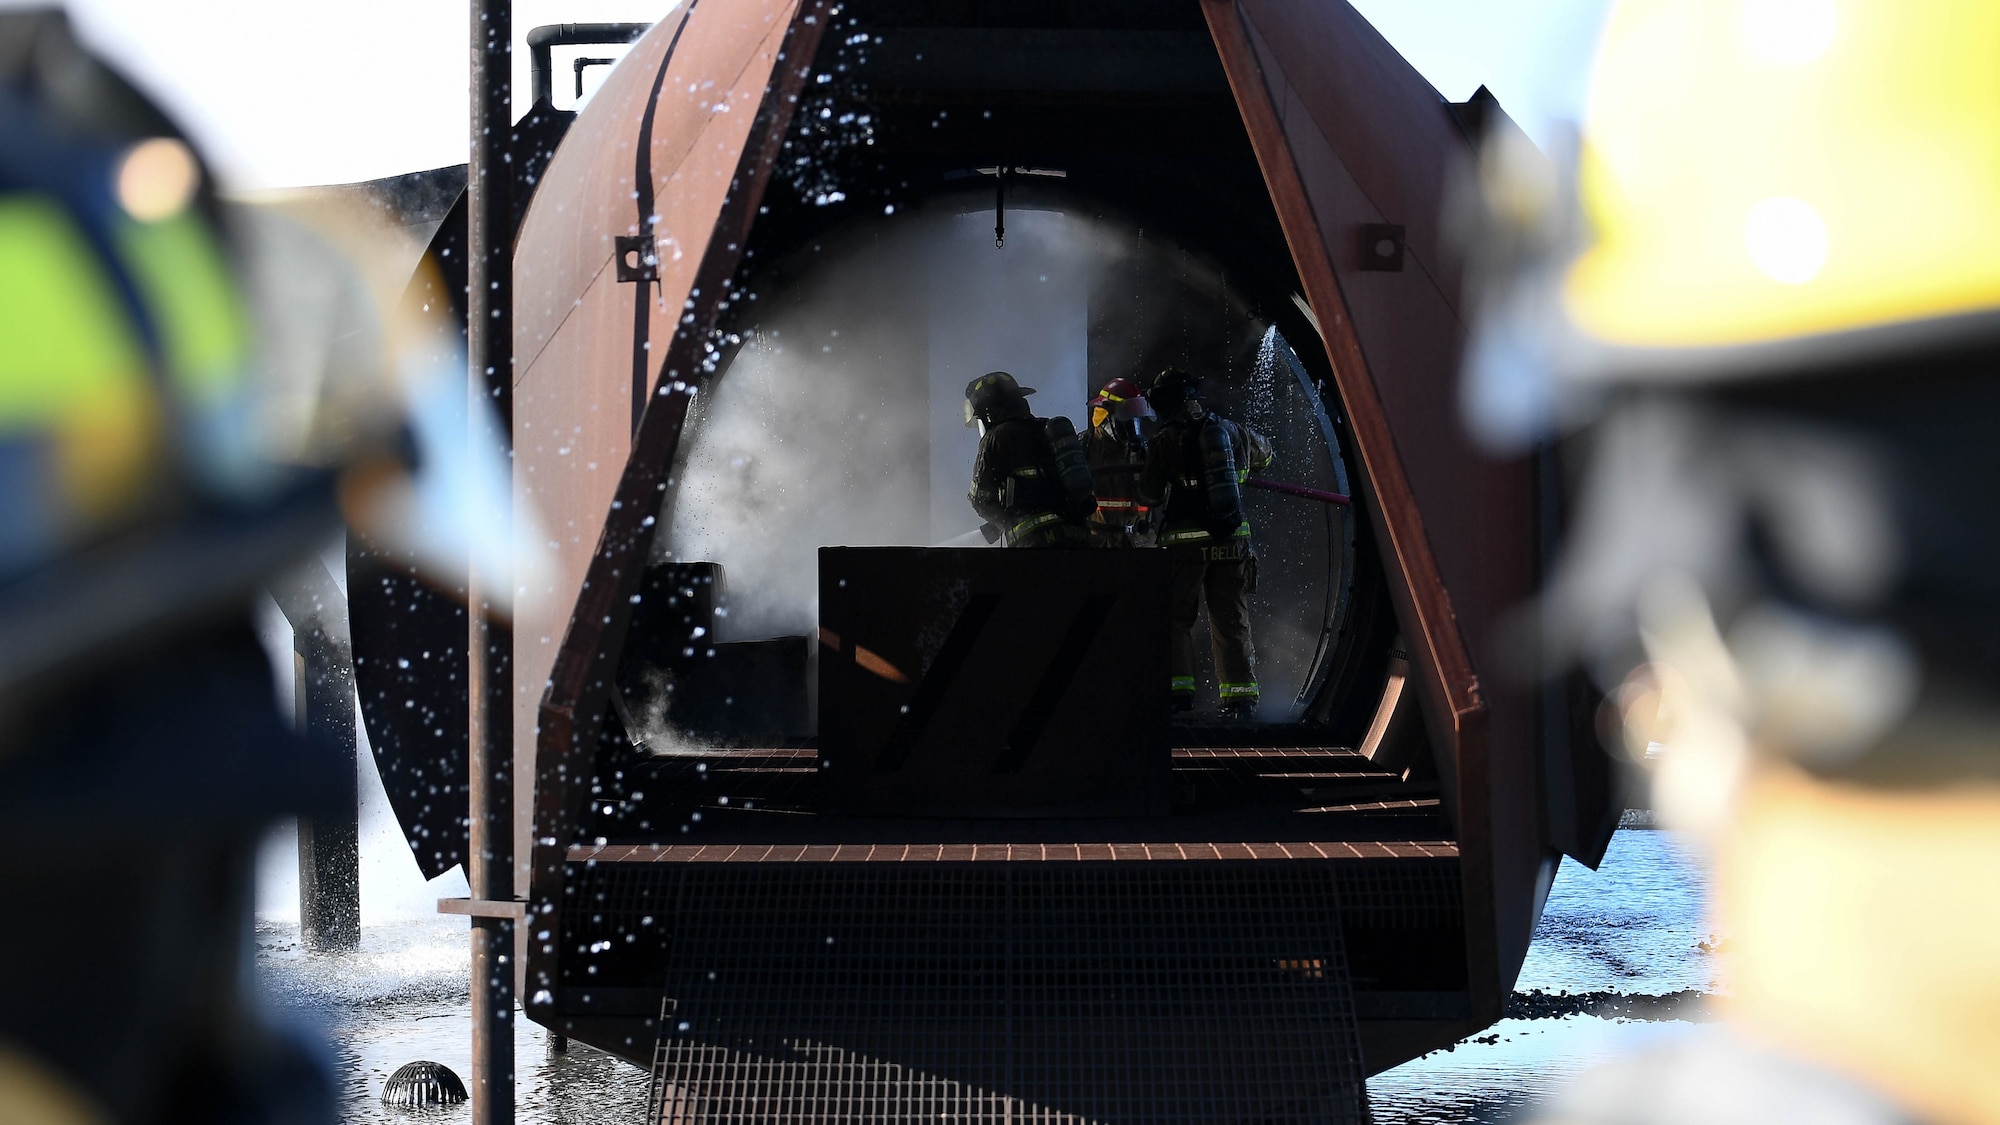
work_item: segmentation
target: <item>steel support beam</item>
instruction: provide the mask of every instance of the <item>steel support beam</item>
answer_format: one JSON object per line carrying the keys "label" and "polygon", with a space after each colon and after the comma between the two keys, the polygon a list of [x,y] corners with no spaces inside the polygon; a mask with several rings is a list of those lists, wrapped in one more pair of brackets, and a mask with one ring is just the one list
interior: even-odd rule
{"label": "steel support beam", "polygon": [[[511,218],[511,0],[472,0],[470,7],[470,147],[468,177],[468,413],[475,443],[507,440],[497,429],[512,381]],[[514,900],[514,832],[511,736],[511,640],[493,605],[492,592],[506,589],[511,575],[491,572],[475,557],[468,576],[470,886],[472,899],[493,902]],[[475,914],[471,923],[472,1119],[475,1125],[510,1125],[514,1119],[515,922],[500,910]]]}
{"label": "steel support beam", "polygon": [[300,733],[346,765],[347,790],[332,801],[338,811],[300,818],[297,825],[298,887],[302,944],[313,951],[352,950],[359,945],[359,886],[356,709],[356,689],[346,599],[321,560],[315,557],[299,568],[270,582],[269,590],[293,631],[295,720]]}

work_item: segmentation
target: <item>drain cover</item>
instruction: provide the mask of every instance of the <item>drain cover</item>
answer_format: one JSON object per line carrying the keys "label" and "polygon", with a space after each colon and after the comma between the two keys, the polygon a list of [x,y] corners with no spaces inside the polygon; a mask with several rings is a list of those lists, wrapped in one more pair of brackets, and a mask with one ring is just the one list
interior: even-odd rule
{"label": "drain cover", "polygon": [[444,1065],[429,1061],[417,1061],[402,1066],[392,1074],[385,1084],[381,1099],[385,1104],[409,1107],[459,1104],[467,1100],[467,1091],[458,1076]]}

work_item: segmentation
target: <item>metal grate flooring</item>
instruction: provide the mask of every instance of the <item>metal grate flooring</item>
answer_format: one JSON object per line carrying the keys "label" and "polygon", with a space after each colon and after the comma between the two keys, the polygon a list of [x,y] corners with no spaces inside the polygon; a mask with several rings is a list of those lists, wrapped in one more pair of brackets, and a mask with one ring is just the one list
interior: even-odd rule
{"label": "metal grate flooring", "polygon": [[[653,1122],[956,1122],[1325,1123],[1367,1121],[1358,1032],[1342,940],[1340,872],[1323,863],[1273,865],[1209,864],[648,865],[659,903],[672,902],[673,938],[664,952],[669,1006],[654,1057]],[[618,910],[599,893],[599,910]]]}
{"label": "metal grate flooring", "polygon": [[569,850],[558,933],[538,932],[543,955],[559,949],[556,1002],[564,1015],[653,1036],[655,1122],[994,1122],[1282,1123],[1367,1121],[1355,987],[1372,1006],[1462,993],[1462,893],[1454,833],[1434,787],[1382,769],[1350,750],[1313,744],[1308,732],[1253,728],[1176,730],[1172,815],[1122,818],[970,819],[830,815],[819,812],[820,762],[811,746],[715,748],[616,763],[593,781],[593,798]]}
{"label": "metal grate flooring", "polygon": [[[565,855],[569,863],[735,863],[895,863],[1126,861],[1313,860],[1457,858],[1458,846],[1449,840],[1328,841],[1008,843],[780,844],[745,843],[609,845],[572,845]],[[1398,812],[1405,803],[1384,803],[1387,812]],[[1354,806],[1364,812],[1374,806]],[[1349,811],[1338,808],[1312,811]]]}

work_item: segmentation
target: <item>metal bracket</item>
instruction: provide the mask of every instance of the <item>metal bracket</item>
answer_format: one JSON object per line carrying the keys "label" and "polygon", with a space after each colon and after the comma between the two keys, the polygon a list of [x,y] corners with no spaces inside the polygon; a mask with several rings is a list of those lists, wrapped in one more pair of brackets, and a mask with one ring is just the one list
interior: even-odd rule
{"label": "metal bracket", "polygon": [[525,921],[529,904],[521,900],[491,900],[468,898],[444,898],[438,900],[438,913],[464,915],[476,918],[495,918],[520,922]]}
{"label": "metal bracket", "polygon": [[1403,268],[1405,247],[1406,227],[1401,224],[1363,224],[1360,231],[1361,251],[1360,269],[1371,271],[1400,272]]}
{"label": "metal bracket", "polygon": [[621,283],[634,282],[650,282],[658,280],[658,260],[656,239],[648,235],[632,236],[615,236],[614,243],[617,281]]}

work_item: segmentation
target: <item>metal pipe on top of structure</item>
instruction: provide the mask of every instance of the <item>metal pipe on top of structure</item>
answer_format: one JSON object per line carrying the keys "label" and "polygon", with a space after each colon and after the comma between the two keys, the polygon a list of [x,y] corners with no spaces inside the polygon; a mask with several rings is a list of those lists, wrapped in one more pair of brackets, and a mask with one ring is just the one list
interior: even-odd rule
{"label": "metal pipe on top of structure", "polygon": [[[653,24],[630,22],[608,23],[588,23],[543,25],[531,29],[525,39],[531,55],[531,98],[534,103],[553,102],[553,48],[557,46],[598,45],[635,42]],[[581,73],[584,65],[615,62],[607,59],[579,59],[576,70],[579,87],[577,97],[581,98]]]}

